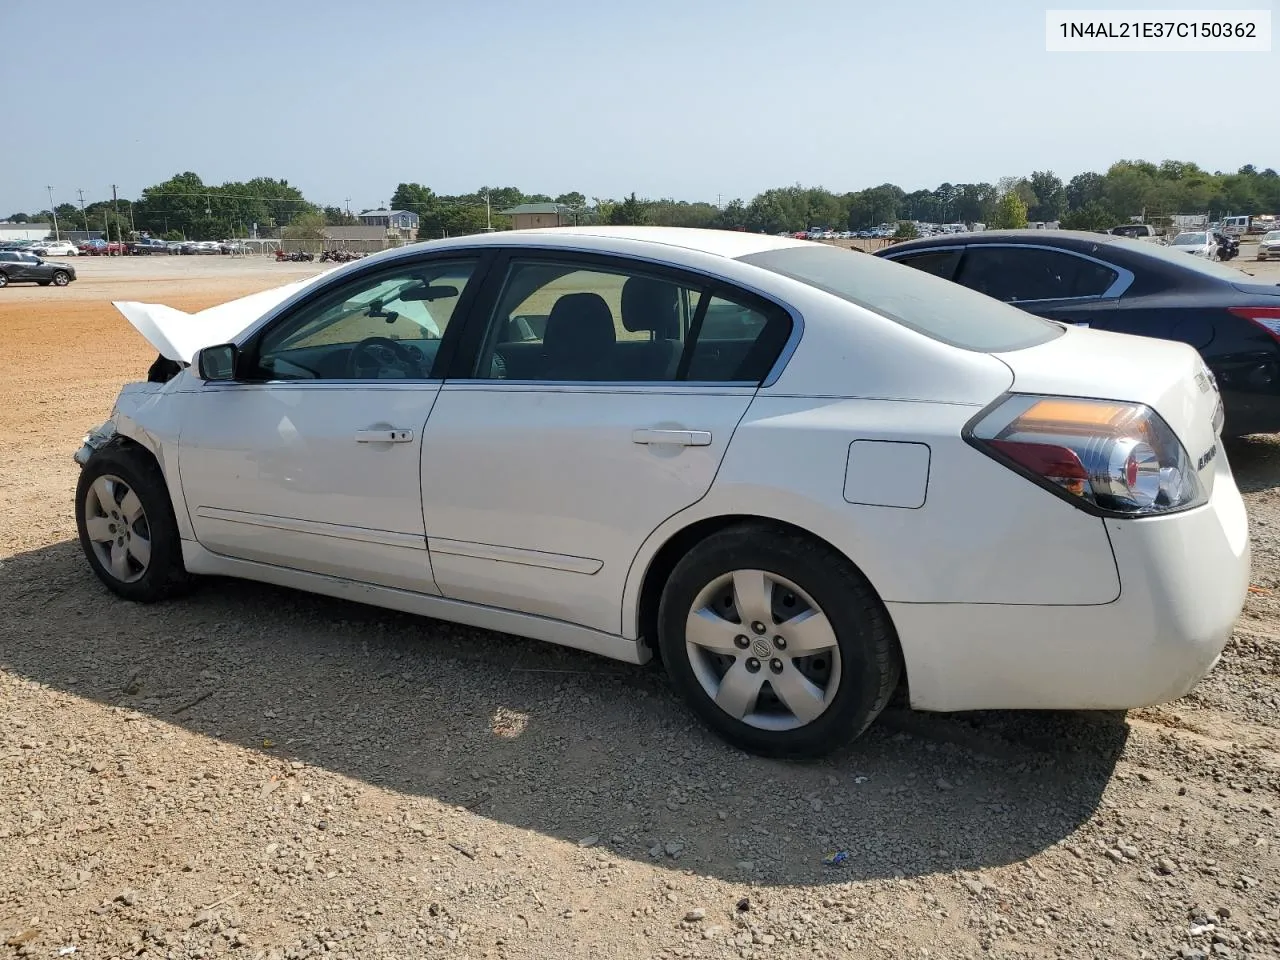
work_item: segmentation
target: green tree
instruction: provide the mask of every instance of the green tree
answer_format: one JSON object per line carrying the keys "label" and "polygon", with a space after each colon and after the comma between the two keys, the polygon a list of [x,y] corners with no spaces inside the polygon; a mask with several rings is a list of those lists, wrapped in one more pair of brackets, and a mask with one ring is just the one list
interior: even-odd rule
{"label": "green tree", "polygon": [[324,214],[317,212],[308,211],[301,213],[294,217],[284,229],[283,234],[286,239],[320,239],[324,238],[326,224]]}
{"label": "green tree", "polygon": [[988,224],[992,229],[1014,229],[1026,227],[1028,221],[1026,204],[1016,189],[1009,189],[996,203],[993,215]]}
{"label": "green tree", "polygon": [[908,220],[903,220],[898,222],[897,227],[894,233],[894,237],[900,239],[913,239],[919,236],[919,232],[914,223]]}
{"label": "green tree", "polygon": [[1028,206],[1028,219],[1039,221],[1049,221],[1060,220],[1067,210],[1067,197],[1066,190],[1061,180],[1052,171],[1038,171],[1032,173],[1028,182],[1036,202]]}
{"label": "green tree", "polygon": [[1104,231],[1117,224],[1117,220],[1114,214],[1100,200],[1092,200],[1081,208],[1067,212],[1061,219],[1062,229],[1089,231]]}
{"label": "green tree", "polygon": [[334,206],[325,206],[322,211],[326,224],[330,226],[347,226],[358,225],[359,222],[357,218],[346,213],[342,208]]}
{"label": "green tree", "polygon": [[614,206],[609,216],[609,223],[613,225],[640,225],[648,222],[648,213],[647,204],[638,200],[634,191],[623,202]]}

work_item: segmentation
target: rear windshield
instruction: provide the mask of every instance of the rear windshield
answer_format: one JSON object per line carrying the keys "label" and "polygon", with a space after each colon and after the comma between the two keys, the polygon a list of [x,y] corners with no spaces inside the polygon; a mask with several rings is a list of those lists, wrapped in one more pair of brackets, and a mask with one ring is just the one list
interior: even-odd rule
{"label": "rear windshield", "polygon": [[[1184,251],[1174,250],[1162,245],[1118,238],[1112,241],[1119,248],[1176,265],[1186,270],[1230,282],[1239,283],[1244,276],[1254,276],[1249,271],[1201,257],[1190,256]],[[1105,251],[1097,255],[1105,257]]]}
{"label": "rear windshield", "polygon": [[740,260],[806,284],[867,309],[939,341],[968,350],[993,353],[1021,349],[1049,341],[1063,334],[1065,328],[952,282],[879,257],[825,245],[812,247],[789,247],[743,256]]}

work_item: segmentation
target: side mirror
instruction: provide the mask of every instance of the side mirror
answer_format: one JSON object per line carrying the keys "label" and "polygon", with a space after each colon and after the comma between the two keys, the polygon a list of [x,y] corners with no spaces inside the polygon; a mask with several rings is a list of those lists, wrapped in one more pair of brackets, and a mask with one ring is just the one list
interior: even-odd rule
{"label": "side mirror", "polygon": [[235,371],[238,358],[238,348],[233,344],[222,344],[202,348],[197,355],[197,369],[202,380],[209,381],[231,381],[235,379]]}

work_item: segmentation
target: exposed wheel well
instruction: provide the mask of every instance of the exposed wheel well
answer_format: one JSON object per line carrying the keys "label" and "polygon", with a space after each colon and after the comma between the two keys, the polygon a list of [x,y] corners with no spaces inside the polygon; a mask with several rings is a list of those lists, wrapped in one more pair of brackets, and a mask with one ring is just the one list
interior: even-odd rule
{"label": "exposed wheel well", "polygon": [[[642,584],[638,609],[638,637],[651,651],[655,659],[662,659],[656,638],[659,602],[668,578],[678,562],[694,545],[715,533],[733,526],[748,524],[773,528],[782,532],[800,535],[839,554],[839,550],[827,540],[799,526],[774,519],[755,515],[726,515],[699,521],[677,532],[659,549],[650,563]],[[905,662],[902,673],[902,685],[906,684],[907,676]],[[872,591],[876,593],[874,584],[869,584]]]}

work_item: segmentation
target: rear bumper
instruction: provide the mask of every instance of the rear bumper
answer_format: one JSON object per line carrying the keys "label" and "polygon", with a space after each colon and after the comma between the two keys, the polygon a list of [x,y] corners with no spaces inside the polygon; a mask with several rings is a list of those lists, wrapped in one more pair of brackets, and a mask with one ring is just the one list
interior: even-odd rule
{"label": "rear bumper", "polygon": [[1128,709],[1177,699],[1191,690],[1212,668],[1231,634],[1248,590],[1250,559],[1247,519],[1242,499],[1228,470],[1220,469],[1211,500],[1205,507],[1161,519],[1107,521],[1122,585],[1121,596],[1109,605],[1059,606],[888,603],[904,651],[912,706],[921,710],[948,711],[983,709]]}

